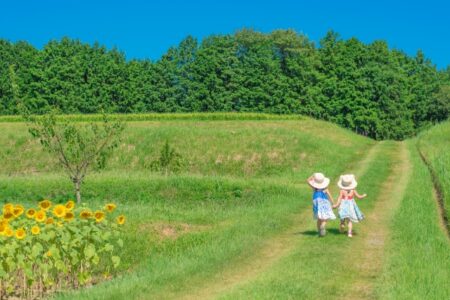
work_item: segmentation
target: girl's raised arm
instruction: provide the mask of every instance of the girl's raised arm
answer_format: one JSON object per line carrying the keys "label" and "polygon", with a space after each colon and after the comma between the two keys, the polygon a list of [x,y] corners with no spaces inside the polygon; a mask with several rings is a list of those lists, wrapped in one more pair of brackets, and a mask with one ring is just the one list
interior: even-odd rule
{"label": "girl's raised arm", "polygon": [[368,194],[364,194],[362,195],[358,194],[358,193],[355,189],[354,191],[355,195],[358,199],[362,199],[368,196],[366,195]]}

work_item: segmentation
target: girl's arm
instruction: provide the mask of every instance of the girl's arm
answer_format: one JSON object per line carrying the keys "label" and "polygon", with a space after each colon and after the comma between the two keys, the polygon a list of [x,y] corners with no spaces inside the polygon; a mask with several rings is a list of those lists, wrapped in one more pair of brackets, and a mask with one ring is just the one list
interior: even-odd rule
{"label": "girl's arm", "polygon": [[363,199],[363,198],[367,197],[367,194],[363,194],[363,195],[358,194],[358,193],[355,189],[354,192],[355,196],[359,199]]}
{"label": "girl's arm", "polygon": [[340,191],[340,193],[338,197],[337,202],[334,206],[333,204],[333,208],[335,208],[339,207],[340,203],[341,203],[342,195],[342,191]]}
{"label": "girl's arm", "polygon": [[307,180],[308,185],[313,188],[311,184],[310,183],[313,178],[313,176],[310,176]]}
{"label": "girl's arm", "polygon": [[335,204],[334,201],[334,200],[331,194],[327,188],[325,191],[325,192],[328,196],[329,202],[330,200],[333,205]]}

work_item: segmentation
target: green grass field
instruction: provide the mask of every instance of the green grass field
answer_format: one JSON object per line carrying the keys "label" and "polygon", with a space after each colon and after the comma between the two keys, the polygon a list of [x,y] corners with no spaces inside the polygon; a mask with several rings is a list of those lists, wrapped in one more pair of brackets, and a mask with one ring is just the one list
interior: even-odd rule
{"label": "green grass field", "polygon": [[[251,115],[247,118],[224,116],[169,117],[158,120],[134,117],[133,121],[128,121],[124,139],[106,168],[89,175],[83,187],[83,200],[93,203],[117,202],[120,208],[128,217],[122,263],[115,278],[82,290],[61,292],[54,296],[58,299],[315,299],[321,297],[332,299],[448,299],[450,295],[450,249],[445,230],[441,227],[431,178],[415,147],[417,141],[421,144],[428,136],[407,142],[376,142],[325,122],[304,118],[259,117]],[[36,201],[46,197],[61,202],[73,197],[72,186],[50,156],[43,152],[36,142],[30,140],[25,124],[18,121],[2,120],[0,138],[0,193],[2,201]],[[311,192],[304,180],[315,171],[323,172],[332,179],[331,190],[336,197],[338,192],[336,183],[340,173],[355,172],[359,182],[358,191],[368,193],[369,197],[358,202],[367,219],[354,227],[356,234],[351,240],[338,232],[338,221],[330,222],[326,238],[317,238],[311,210]],[[183,156],[184,165],[180,173],[166,177],[150,171],[150,164],[167,139]],[[446,143],[433,150],[445,152]],[[424,150],[432,160],[431,150]]]}

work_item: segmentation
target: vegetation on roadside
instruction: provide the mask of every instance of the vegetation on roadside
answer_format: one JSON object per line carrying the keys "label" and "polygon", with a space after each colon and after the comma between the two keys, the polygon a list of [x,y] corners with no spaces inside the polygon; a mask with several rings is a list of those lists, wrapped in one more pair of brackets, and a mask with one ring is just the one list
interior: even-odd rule
{"label": "vegetation on roadside", "polygon": [[444,122],[422,133],[417,139],[417,147],[427,161],[432,172],[434,173],[438,191],[440,194],[438,200],[442,201],[441,206],[443,216],[447,226],[447,229],[450,233],[450,225],[447,220],[450,220],[450,122]]}
{"label": "vegetation on roadside", "polygon": [[440,225],[438,207],[433,189],[432,179],[429,171],[422,161],[416,149],[415,140],[408,142],[413,170],[405,194],[398,210],[391,224],[391,239],[386,252],[386,257],[383,274],[377,281],[377,297],[381,299],[450,299],[450,294],[449,280],[450,276],[450,260],[449,241],[444,228]]}

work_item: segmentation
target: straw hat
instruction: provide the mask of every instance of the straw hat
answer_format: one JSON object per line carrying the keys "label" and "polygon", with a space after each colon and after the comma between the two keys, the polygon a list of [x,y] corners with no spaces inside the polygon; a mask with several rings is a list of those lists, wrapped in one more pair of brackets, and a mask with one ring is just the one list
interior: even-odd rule
{"label": "straw hat", "polygon": [[314,173],[309,183],[313,188],[319,189],[323,189],[327,188],[330,182],[330,179],[324,176],[324,174],[320,173]]}
{"label": "straw hat", "polygon": [[355,176],[352,174],[347,174],[345,175],[341,175],[339,180],[338,183],[339,188],[346,190],[352,190],[356,188],[357,186],[357,181],[355,180]]}

